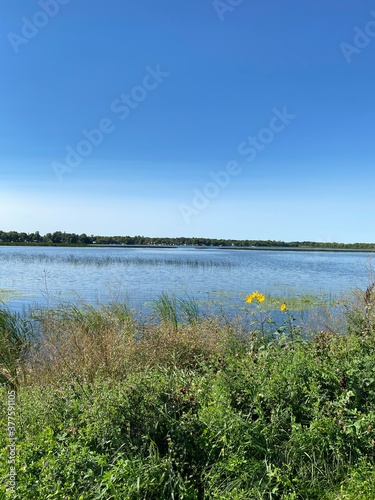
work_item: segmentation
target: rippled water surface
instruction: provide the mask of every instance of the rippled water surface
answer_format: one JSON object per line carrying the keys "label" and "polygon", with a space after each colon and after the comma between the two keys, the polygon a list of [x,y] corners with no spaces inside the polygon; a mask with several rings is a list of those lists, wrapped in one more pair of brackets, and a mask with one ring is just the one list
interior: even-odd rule
{"label": "rippled water surface", "polygon": [[185,248],[160,249],[140,248],[71,248],[49,247],[0,247],[0,289],[16,293],[8,304],[16,310],[26,305],[52,306],[60,302],[81,300],[94,303],[126,299],[133,306],[142,307],[164,291],[193,295],[203,299],[224,295],[231,300],[242,300],[245,295],[255,290],[277,295],[292,295],[308,293],[323,293],[335,295],[348,291],[357,286],[365,287],[368,280],[367,271],[371,258],[365,253],[320,252],[205,249]]}

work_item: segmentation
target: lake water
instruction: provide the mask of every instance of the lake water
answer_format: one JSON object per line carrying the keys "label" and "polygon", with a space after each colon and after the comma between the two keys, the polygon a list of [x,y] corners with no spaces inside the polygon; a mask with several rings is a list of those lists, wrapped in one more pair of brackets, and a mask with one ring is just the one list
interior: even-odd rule
{"label": "lake water", "polygon": [[107,248],[13,247],[0,246],[0,289],[17,293],[8,303],[12,309],[19,310],[26,306],[52,306],[64,301],[72,302],[81,300],[92,303],[107,303],[114,300],[127,300],[130,305],[140,309],[145,307],[162,292],[173,292],[179,295],[187,294],[203,300],[218,300],[223,297],[228,301],[242,303],[246,295],[256,290],[262,293],[283,296],[306,294],[328,294],[336,296],[357,287],[366,287],[368,279],[369,254],[360,252],[278,251],[249,250],[199,249],[185,247],[168,249],[116,247]]}

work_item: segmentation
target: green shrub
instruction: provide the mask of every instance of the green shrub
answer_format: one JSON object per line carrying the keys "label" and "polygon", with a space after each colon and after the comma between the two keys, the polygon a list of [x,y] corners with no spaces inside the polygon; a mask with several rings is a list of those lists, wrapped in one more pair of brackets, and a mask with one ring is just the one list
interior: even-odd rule
{"label": "green shrub", "polygon": [[[26,499],[197,499],[281,499],[332,500],[340,494],[343,499],[372,499],[375,495],[374,465],[375,451],[375,380],[373,366],[375,355],[375,338],[371,316],[367,316],[366,330],[353,329],[346,336],[320,330],[308,340],[302,337],[298,328],[285,323],[275,332],[247,330],[227,318],[195,314],[194,307],[176,302],[165,307],[168,313],[158,321],[138,321],[125,306],[113,304],[100,309],[67,307],[33,314],[33,323],[38,325],[38,336],[33,335],[30,319],[7,312],[2,314],[2,370],[8,383],[1,388],[0,421],[8,422],[7,393],[10,379],[16,385],[17,493],[7,498]],[[0,494],[6,495],[9,470],[9,438],[6,425],[0,427]],[[171,312],[170,305],[177,308],[176,318]]]}

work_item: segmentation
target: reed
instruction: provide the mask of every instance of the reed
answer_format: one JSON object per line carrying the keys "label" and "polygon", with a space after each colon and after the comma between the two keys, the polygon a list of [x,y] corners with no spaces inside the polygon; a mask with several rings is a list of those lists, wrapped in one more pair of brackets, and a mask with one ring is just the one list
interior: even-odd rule
{"label": "reed", "polygon": [[200,312],[198,303],[196,299],[187,295],[184,297],[178,297],[174,294],[168,294],[164,292],[157,299],[152,301],[152,307],[161,321],[165,324],[170,325],[177,332],[179,323],[193,324],[198,322],[200,318]]}
{"label": "reed", "polygon": [[19,252],[14,252],[7,254],[0,254],[0,263],[19,262],[30,264],[60,264],[78,266],[90,266],[97,267],[118,265],[119,266],[149,266],[164,267],[169,266],[195,268],[233,268],[238,265],[225,259],[198,259],[190,257],[178,258],[168,258],[164,257],[154,258],[146,258],[138,256],[112,256],[108,255],[104,256],[96,255],[89,256],[86,254],[81,256],[74,254],[63,255],[40,253],[27,254]]}

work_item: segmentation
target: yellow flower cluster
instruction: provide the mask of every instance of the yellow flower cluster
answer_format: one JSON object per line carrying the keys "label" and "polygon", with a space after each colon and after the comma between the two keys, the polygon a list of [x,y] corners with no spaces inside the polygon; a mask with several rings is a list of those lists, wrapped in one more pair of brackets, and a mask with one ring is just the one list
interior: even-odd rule
{"label": "yellow flower cluster", "polygon": [[250,295],[247,296],[245,300],[247,302],[245,303],[250,303],[254,300],[255,300],[259,303],[262,303],[265,299],[265,295],[260,293],[257,291],[255,292],[254,292]]}
{"label": "yellow flower cluster", "polygon": [[281,304],[280,309],[280,311],[285,312],[287,311],[287,305],[288,304],[285,303]]}

